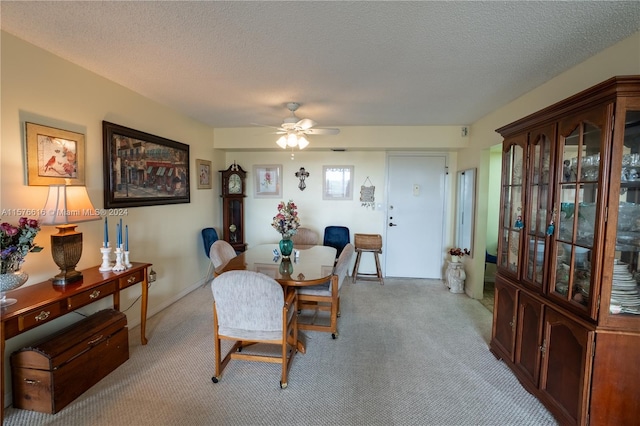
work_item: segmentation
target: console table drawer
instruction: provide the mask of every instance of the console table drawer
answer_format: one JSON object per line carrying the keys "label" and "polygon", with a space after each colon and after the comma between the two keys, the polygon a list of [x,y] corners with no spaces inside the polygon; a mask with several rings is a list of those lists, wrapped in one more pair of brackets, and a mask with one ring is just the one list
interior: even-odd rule
{"label": "console table drawer", "polygon": [[45,306],[40,309],[18,316],[18,325],[19,331],[24,331],[34,326],[42,324],[60,316],[62,312],[59,301]]}
{"label": "console table drawer", "polygon": [[130,274],[119,278],[119,289],[123,289],[139,282],[143,281],[145,269],[143,269]]}
{"label": "console table drawer", "polygon": [[68,298],[68,308],[73,310],[90,303],[112,294],[116,291],[117,282],[118,281],[114,280],[101,285],[93,289],[89,290]]}

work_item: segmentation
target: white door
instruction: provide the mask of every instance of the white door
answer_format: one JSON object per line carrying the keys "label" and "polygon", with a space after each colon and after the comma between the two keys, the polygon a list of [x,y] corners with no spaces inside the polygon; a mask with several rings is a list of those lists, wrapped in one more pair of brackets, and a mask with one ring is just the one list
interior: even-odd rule
{"label": "white door", "polygon": [[440,279],[442,272],[445,193],[446,159],[445,155],[405,155],[388,156],[388,187],[387,216],[385,246],[385,275],[391,277],[430,278]]}

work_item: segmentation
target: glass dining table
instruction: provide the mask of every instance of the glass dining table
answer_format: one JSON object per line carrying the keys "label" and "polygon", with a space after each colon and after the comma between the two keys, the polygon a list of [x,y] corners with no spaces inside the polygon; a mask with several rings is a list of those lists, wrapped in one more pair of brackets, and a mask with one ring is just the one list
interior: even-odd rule
{"label": "glass dining table", "polygon": [[[337,252],[333,247],[317,245],[302,245],[294,247],[294,252],[289,259],[284,259],[279,255],[278,244],[264,244],[252,247],[234,257],[226,264],[215,269],[216,276],[228,271],[237,270],[248,270],[258,272],[273,278],[283,286],[285,292],[290,291],[295,291],[295,288],[323,284],[333,279],[337,286],[337,277],[332,275]],[[298,333],[298,350],[301,354],[306,352],[303,333]],[[297,250],[299,256],[294,256]]]}
{"label": "glass dining table", "polygon": [[[252,247],[239,254],[228,262],[215,270],[216,276],[231,270],[248,270],[262,273],[273,278],[285,287],[298,287],[321,284],[328,281],[331,277],[337,252],[335,248],[321,245],[305,245],[295,246],[290,259],[283,259],[278,253],[278,244],[264,244]],[[300,254],[294,257],[295,252]]]}

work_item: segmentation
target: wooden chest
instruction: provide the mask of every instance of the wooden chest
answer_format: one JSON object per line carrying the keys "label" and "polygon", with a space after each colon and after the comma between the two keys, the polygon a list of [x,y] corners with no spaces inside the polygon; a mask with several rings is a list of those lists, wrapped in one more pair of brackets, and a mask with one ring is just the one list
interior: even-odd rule
{"label": "wooden chest", "polygon": [[127,360],[129,356],[127,319],[124,314],[113,309],[104,309],[66,328],[35,345],[21,349],[11,355],[13,402],[15,408],[31,410],[53,414],[59,411]]}

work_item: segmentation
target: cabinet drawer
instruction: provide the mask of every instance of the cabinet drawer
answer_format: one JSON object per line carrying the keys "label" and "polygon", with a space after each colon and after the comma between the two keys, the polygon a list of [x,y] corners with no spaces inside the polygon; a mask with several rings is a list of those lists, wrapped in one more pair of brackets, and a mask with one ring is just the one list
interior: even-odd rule
{"label": "cabinet drawer", "polygon": [[117,282],[116,280],[103,284],[93,289],[89,290],[68,298],[68,309],[73,310],[90,303],[114,293],[116,290]]}
{"label": "cabinet drawer", "polygon": [[144,275],[146,269],[142,269],[130,274],[124,276],[119,278],[119,289],[123,289],[139,282],[143,281]]}
{"label": "cabinet drawer", "polygon": [[20,316],[18,319],[18,325],[19,331],[24,331],[34,326],[42,324],[60,316],[62,312],[59,302],[55,302],[39,309]]}

